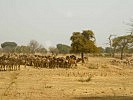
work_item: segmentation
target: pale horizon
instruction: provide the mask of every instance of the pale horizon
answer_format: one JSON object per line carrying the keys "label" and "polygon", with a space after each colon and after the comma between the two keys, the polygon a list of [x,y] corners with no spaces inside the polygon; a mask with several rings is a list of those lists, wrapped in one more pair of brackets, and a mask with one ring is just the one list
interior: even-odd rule
{"label": "pale horizon", "polygon": [[98,0],[100,1],[94,0],[55,0],[57,1],[49,0],[0,0],[0,44],[7,41],[13,41],[15,42],[19,45],[26,45],[28,44],[30,40],[37,40],[38,42],[46,47],[50,46],[54,46],[59,43],[64,44],[70,45],[71,41],[70,40],[70,36],[71,36],[73,32],[78,32],[76,31],[82,32],[82,30],[86,30],[88,29],[92,30],[95,34],[96,38],[96,44],[99,46],[103,46],[103,47],[107,46],[106,43],[108,43],[108,39],[107,39],[110,34],[114,34],[118,36],[121,35],[127,34],[130,28],[126,23],[128,23],[131,21],[129,20],[133,18],[132,8],[133,10],[133,1],[131,0]]}

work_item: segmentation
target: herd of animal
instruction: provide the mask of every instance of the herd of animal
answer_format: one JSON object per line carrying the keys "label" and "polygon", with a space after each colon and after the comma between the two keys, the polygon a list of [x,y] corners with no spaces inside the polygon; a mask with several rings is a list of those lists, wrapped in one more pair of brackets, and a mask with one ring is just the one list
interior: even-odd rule
{"label": "herd of animal", "polygon": [[116,65],[127,66],[133,66],[133,57],[129,57],[129,58],[123,60],[115,59],[114,59],[110,61],[112,65]]}
{"label": "herd of animal", "polygon": [[82,60],[80,58],[76,58],[76,57],[77,56],[73,55],[62,57],[46,56],[39,55],[35,55],[31,54],[33,55],[17,54],[4,54],[4,55],[0,57],[0,71],[11,71],[20,70],[20,66],[23,65],[26,67],[27,66],[33,66],[35,68],[71,68],[78,65],[76,64]]}
{"label": "herd of animal", "polygon": [[[20,66],[22,65],[26,67],[27,66],[31,66],[35,68],[73,68],[73,67],[77,66],[77,64],[81,61],[83,60],[80,58],[78,58],[74,55],[66,56],[62,57],[48,56],[39,55],[31,54],[5,54],[1,56],[0,57],[0,71],[11,71],[20,70]],[[114,59],[109,62],[114,65],[128,65],[133,66],[133,58],[129,58],[124,60]],[[88,61],[88,58],[86,57],[84,57],[84,60],[87,61]]]}

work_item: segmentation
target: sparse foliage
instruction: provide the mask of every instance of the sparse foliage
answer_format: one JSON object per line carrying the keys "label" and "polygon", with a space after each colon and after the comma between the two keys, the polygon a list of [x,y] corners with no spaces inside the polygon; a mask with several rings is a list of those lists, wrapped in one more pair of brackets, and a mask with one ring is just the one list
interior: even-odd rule
{"label": "sparse foliage", "polygon": [[52,55],[56,54],[56,56],[59,52],[59,50],[57,48],[53,47],[49,47],[49,52],[53,54]]}
{"label": "sparse foliage", "polygon": [[43,47],[41,48],[39,48],[35,51],[42,54],[43,54],[47,53],[47,49]]}
{"label": "sparse foliage", "polygon": [[29,50],[31,50],[30,46],[25,46],[21,45],[23,46],[18,46],[15,48],[15,52],[18,53],[31,53],[31,51]]}
{"label": "sparse foliage", "polygon": [[113,49],[112,44],[112,37],[117,36],[115,35],[111,35],[113,34],[109,35],[108,40],[109,38],[109,44],[110,48],[109,46],[110,50],[109,48],[110,52],[109,50],[110,56],[112,56],[114,57],[115,51],[115,46]]}
{"label": "sparse foliage", "polygon": [[121,54],[121,59],[123,59],[123,54],[125,49],[129,47],[132,47],[133,45],[133,36],[131,33],[130,35],[126,35],[117,37],[113,39],[113,44],[111,45],[115,48],[120,50]]}
{"label": "sparse foliage", "polygon": [[31,40],[29,44],[30,48],[31,48],[31,52],[34,53],[35,53],[35,52],[38,48],[39,47],[39,43],[35,40]]}
{"label": "sparse foliage", "polygon": [[44,48],[43,45],[39,44],[36,40],[31,40],[29,44],[30,49],[30,53],[43,53],[41,54],[47,53],[47,49]]}

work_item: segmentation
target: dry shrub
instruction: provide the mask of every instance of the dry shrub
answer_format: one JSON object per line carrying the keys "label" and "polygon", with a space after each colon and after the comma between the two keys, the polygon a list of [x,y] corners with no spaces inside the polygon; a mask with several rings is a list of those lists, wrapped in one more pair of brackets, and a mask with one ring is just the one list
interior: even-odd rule
{"label": "dry shrub", "polygon": [[92,78],[92,76],[88,76],[87,78],[81,78],[77,81],[82,82],[90,82]]}
{"label": "dry shrub", "polygon": [[110,68],[106,65],[108,64],[105,64],[101,65],[101,68]]}
{"label": "dry shrub", "polygon": [[97,64],[89,64],[88,67],[90,69],[98,69],[99,67],[99,65]]}
{"label": "dry shrub", "polygon": [[54,86],[46,85],[45,83],[45,88],[52,88]]}
{"label": "dry shrub", "polygon": [[52,88],[52,86],[45,86],[45,88]]}

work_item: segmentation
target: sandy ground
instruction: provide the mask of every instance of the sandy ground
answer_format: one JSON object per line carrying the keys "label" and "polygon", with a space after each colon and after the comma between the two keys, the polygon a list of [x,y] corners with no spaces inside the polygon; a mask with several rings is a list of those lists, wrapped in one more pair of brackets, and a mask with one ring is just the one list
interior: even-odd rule
{"label": "sandy ground", "polygon": [[24,68],[22,65],[20,71],[10,71],[0,72],[0,100],[111,100],[133,100],[133,69],[129,66],[118,66],[112,65],[109,63],[109,59],[105,58],[93,58],[89,58],[89,60],[85,65],[79,64],[76,68],[70,69],[36,69],[32,67],[28,67]]}

